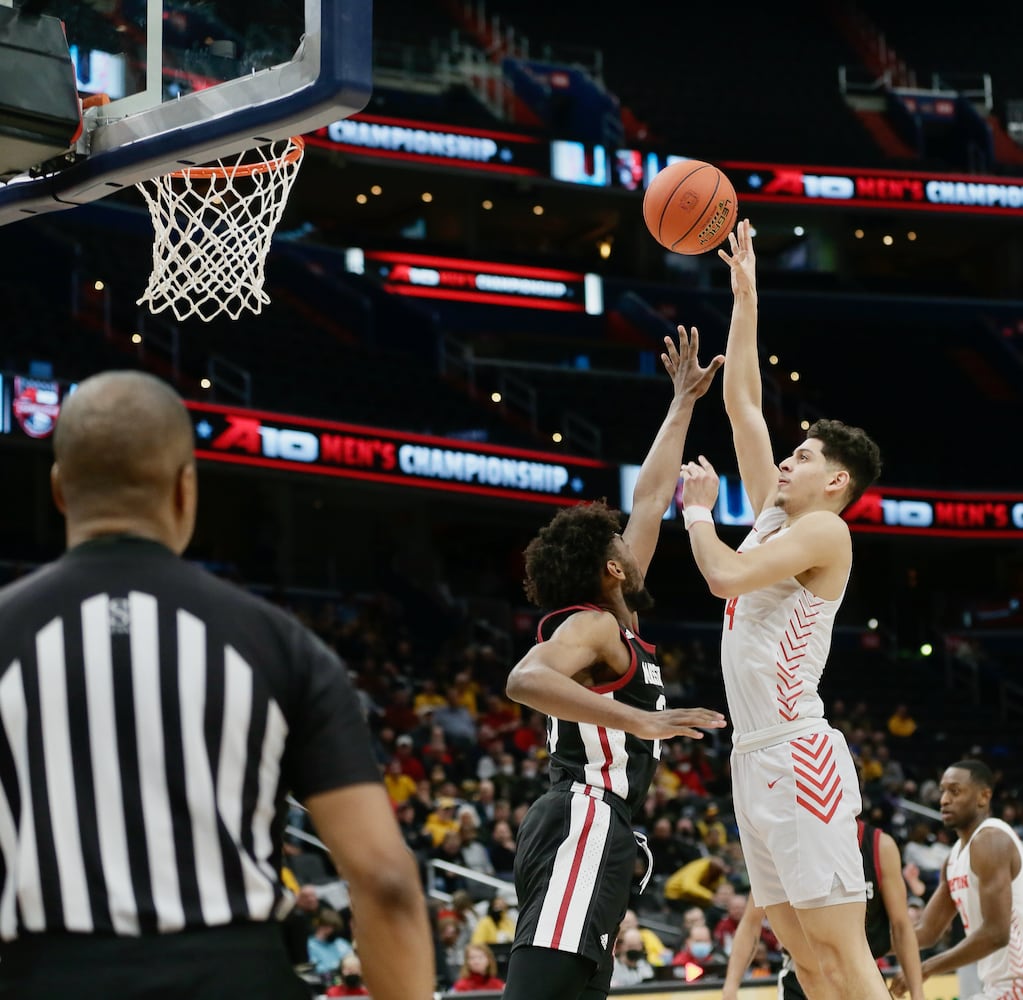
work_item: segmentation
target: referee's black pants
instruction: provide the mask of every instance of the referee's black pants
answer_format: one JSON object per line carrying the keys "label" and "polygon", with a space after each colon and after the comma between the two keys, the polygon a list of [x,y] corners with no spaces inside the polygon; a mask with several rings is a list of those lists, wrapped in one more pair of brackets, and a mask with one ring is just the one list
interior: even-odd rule
{"label": "referee's black pants", "polygon": [[309,1000],[309,990],[294,972],[285,951],[281,929],[277,923],[239,925],[133,938],[69,934],[32,934],[0,946],[0,999],[5,1000],[46,1000],[72,997],[76,1000],[292,1000]]}

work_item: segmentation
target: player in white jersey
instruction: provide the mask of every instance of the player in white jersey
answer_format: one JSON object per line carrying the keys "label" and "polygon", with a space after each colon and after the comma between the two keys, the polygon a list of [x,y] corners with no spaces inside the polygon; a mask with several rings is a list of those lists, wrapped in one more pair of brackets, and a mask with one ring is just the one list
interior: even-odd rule
{"label": "player in white jersey", "polygon": [[[1023,1000],[1023,844],[1009,825],[989,815],[994,779],[988,766],[978,760],[963,760],[949,766],[942,775],[940,807],[944,824],[956,831],[958,838],[946,860],[939,885],[925,907],[915,933],[920,947],[933,947],[958,911],[966,936],[954,946],[923,961],[922,970],[925,979],[976,962],[983,991],[963,1000]],[[905,984],[899,976],[893,982],[893,992],[897,997],[905,991]]]}
{"label": "player in white jersey", "polygon": [[765,909],[772,927],[793,960],[801,983],[810,998],[834,997],[843,1000],[883,1000],[889,996],[864,933],[865,887],[855,821],[861,805],[857,772],[843,735],[828,724],[817,689],[830,646],[833,622],[849,579],[852,556],[850,531],[840,515],[880,474],[878,447],[863,431],[832,420],[818,420],[792,455],[776,465],[764,414],[757,344],[757,295],[752,234],[747,219],[729,237],[731,254],[719,251],[730,267],[734,300],[724,368],[724,395],[742,480],[757,516],[753,529],[737,553],[717,537],[711,513],[717,494],[717,475],[704,457],[684,465],[684,517],[696,563],[714,595],[727,599],[722,646],[722,667],[733,734],[732,775],[736,818],[755,903]]}

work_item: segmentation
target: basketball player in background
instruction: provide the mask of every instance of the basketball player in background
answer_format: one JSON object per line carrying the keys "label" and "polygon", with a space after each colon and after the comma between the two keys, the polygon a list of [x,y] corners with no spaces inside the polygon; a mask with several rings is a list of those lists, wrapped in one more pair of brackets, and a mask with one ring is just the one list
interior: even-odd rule
{"label": "basketball player in background", "polygon": [[[924,1000],[921,965],[914,927],[910,916],[899,847],[891,835],[859,819],[857,826],[867,893],[865,916],[865,931],[872,955],[877,959],[894,951],[912,1000]],[[735,933],[720,1000],[737,1000],[744,973],[751,962],[766,914],[763,908],[750,903],[746,907]],[[790,957],[786,953],[783,968],[778,978],[778,1000],[808,1000],[800,983]]]}
{"label": "basketball player in background", "polygon": [[[983,990],[968,1000],[1019,1000],[1023,995],[1023,844],[1010,826],[989,814],[994,781],[989,767],[977,760],[960,760],[946,769],[941,780],[940,809],[944,823],[959,835],[945,863],[939,885],[928,901],[916,929],[917,944],[925,948],[933,946],[949,926],[958,910],[966,935],[953,947],[923,960],[923,977],[954,971],[975,961]],[[898,976],[893,983],[893,992],[897,997],[905,993],[906,981]]]}
{"label": "basketball player in background", "polygon": [[643,580],[657,544],[661,521],[676,488],[684,443],[696,400],[705,394],[724,358],[716,356],[706,368],[699,367],[697,330],[688,337],[681,326],[678,349],[668,337],[662,360],[673,379],[674,393],[668,412],[643,463],[635,487],[632,512],[621,534],[619,515],[601,502],[564,509],[527,545],[525,593],[533,603],[549,611],[538,627],[538,643],[512,668],[506,690],[512,700],[546,714],[551,786],[529,809],[519,830],[515,869],[519,914],[503,1000],[595,1000],[608,996],[617,928],[629,904],[638,848],[631,821],[644,802],[660,755],[660,741],[681,735],[701,739],[700,729],[723,727],[723,715],[706,709],[668,709],[653,647],[639,638],[637,612],[652,605]]}
{"label": "basketball player in background", "polygon": [[772,929],[791,956],[807,996],[863,1000],[884,1000],[889,994],[868,946],[864,929],[865,886],[855,824],[861,805],[857,772],[843,734],[828,724],[818,689],[830,645],[833,623],[850,577],[852,553],[849,528],[839,515],[879,476],[879,448],[863,431],[832,420],[818,420],[792,455],[776,465],[764,414],[757,344],[757,293],[750,221],[744,219],[729,237],[731,253],[718,251],[730,268],[734,301],[726,351],[724,398],[732,429],[739,471],[757,519],[737,553],[717,537],[711,511],[717,497],[718,477],[704,456],[683,466],[684,520],[697,566],[715,595],[726,599],[721,655],[728,710],[733,728],[732,776],[735,813],[755,903],[766,910]]}

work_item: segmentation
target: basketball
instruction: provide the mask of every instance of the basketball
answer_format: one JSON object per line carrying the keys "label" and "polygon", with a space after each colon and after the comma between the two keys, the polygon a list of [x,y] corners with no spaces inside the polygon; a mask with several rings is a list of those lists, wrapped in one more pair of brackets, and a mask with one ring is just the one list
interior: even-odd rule
{"label": "basketball", "polygon": [[734,187],[726,175],[714,165],[704,161],[688,159],[674,162],[657,173],[645,192],[643,203],[643,215],[646,226],[657,242],[673,252],[685,255],[697,255],[718,247],[735,225],[738,208]]}

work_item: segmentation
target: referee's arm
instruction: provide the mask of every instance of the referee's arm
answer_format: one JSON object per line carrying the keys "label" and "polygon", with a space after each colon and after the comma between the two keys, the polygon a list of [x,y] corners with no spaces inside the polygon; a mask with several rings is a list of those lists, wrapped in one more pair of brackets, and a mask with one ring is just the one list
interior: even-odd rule
{"label": "referee's arm", "polygon": [[369,990],[375,1000],[431,1000],[435,982],[434,949],[418,870],[395,822],[393,808],[382,784],[360,783],[309,796],[304,802],[317,833],[329,850],[340,875],[348,882],[357,929],[358,950]]}

